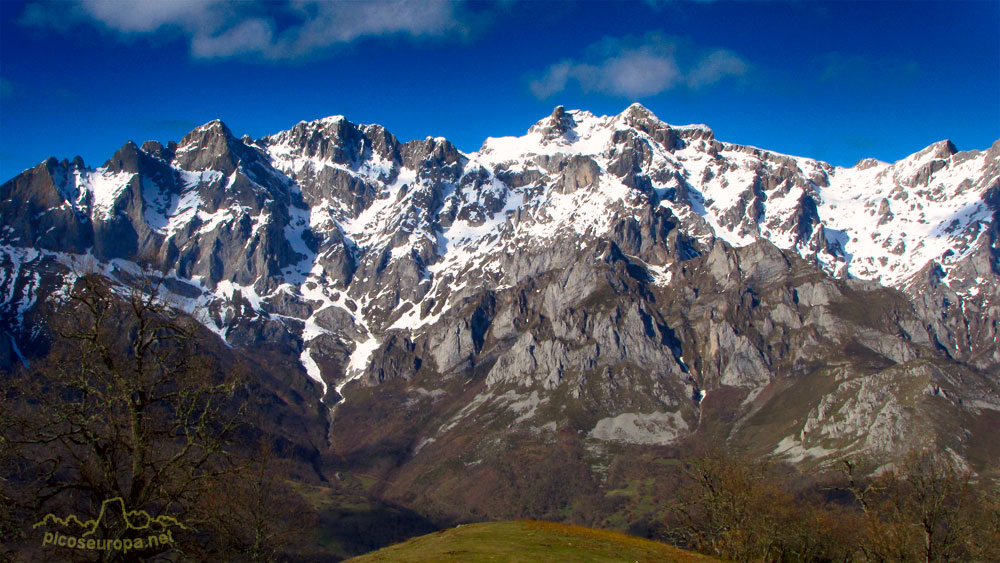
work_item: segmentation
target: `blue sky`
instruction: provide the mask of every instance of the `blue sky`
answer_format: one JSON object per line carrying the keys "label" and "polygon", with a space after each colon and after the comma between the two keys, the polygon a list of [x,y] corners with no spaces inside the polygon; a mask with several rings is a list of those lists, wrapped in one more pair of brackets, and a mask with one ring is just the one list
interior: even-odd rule
{"label": "blue sky", "polygon": [[850,166],[865,156],[892,162],[941,139],[950,138],[961,149],[986,149],[1000,136],[1000,2],[685,2],[665,0],[600,2],[505,2],[272,0],[230,3],[201,0],[67,0],[35,2],[0,0],[0,179],[5,180],[49,157],[70,158],[79,153],[90,166],[99,166],[127,140],[177,140],[199,124],[221,117],[237,135],[261,136],[289,128],[301,120],[341,114],[358,123],[381,123],[403,141],[430,136],[446,136],[464,151],[475,151],[487,136],[519,135],[559,104],[603,114],[618,113],[637,100],[670,124],[705,123],[714,128],[717,138]]}

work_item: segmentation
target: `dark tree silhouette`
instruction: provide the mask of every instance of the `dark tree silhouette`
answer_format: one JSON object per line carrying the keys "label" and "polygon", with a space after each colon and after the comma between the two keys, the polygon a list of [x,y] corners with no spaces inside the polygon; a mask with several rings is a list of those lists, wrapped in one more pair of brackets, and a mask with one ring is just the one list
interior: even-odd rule
{"label": "dark tree silhouette", "polygon": [[[196,536],[205,519],[200,501],[219,479],[235,470],[227,449],[248,403],[244,377],[197,345],[205,329],[163,301],[158,277],[148,273],[131,288],[115,290],[107,280],[93,273],[79,277],[63,303],[48,314],[53,343],[49,357],[8,378],[3,413],[2,445],[5,458],[1,491],[23,515],[74,511],[79,518],[94,518],[105,500],[120,498],[127,510],[143,510],[153,518],[168,516],[185,527],[172,531],[177,544],[130,555],[113,550],[68,555],[112,560],[168,554],[183,545],[184,528]],[[126,517],[111,534],[140,533]]]}

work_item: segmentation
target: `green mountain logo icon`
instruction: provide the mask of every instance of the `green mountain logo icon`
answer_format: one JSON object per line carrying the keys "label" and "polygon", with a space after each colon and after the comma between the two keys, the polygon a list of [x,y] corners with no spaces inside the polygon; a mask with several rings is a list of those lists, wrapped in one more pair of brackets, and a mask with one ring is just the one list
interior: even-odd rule
{"label": "green mountain logo icon", "polygon": [[94,519],[83,520],[72,514],[64,518],[59,517],[49,513],[33,525],[33,529],[45,526],[59,526],[71,528],[80,532],[80,537],[92,536],[104,523],[120,519],[125,529],[145,532],[160,532],[172,527],[177,527],[183,530],[189,529],[171,516],[164,516],[152,517],[144,510],[127,510],[124,501],[120,496],[103,501],[101,507],[99,515]]}

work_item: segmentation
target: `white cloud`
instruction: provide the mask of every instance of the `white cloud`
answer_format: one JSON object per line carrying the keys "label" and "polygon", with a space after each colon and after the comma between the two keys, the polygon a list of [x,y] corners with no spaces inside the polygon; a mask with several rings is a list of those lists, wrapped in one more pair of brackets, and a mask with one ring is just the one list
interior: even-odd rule
{"label": "white cloud", "polygon": [[338,43],[346,43],[365,36],[400,34],[416,37],[429,36],[438,36],[462,30],[455,2],[438,0],[427,1],[405,0],[365,2],[336,2],[328,0],[297,0],[291,4],[305,16],[304,23],[299,27],[288,30],[268,46],[264,56],[293,57],[306,54],[315,49],[322,49]]}
{"label": "white cloud", "polygon": [[687,82],[690,87],[695,89],[713,84],[731,76],[736,77],[745,76],[749,69],[748,64],[732,52],[720,49],[712,52],[700,60],[692,70],[688,73]]}
{"label": "white cloud", "polygon": [[[366,1],[318,0],[248,0],[240,2],[212,0],[77,0],[69,3],[35,3],[27,5],[20,21],[27,25],[52,27],[62,31],[67,31],[66,19],[95,23],[127,37],[168,31],[180,34],[188,39],[192,56],[199,58],[249,57],[270,60],[288,60],[309,57],[333,47],[365,37],[400,35],[415,37],[434,37],[468,32],[459,0],[388,0]],[[56,7],[63,12],[62,24],[55,24],[60,18],[38,17]]]}
{"label": "white cloud", "polygon": [[697,89],[711,85],[730,77],[743,77],[749,72],[749,64],[733,52],[722,49],[706,50],[695,47],[687,40],[651,33],[641,37],[608,38],[589,46],[581,60],[564,60],[550,66],[541,76],[530,83],[529,87],[536,97],[543,99],[565,90],[573,81],[585,92],[596,92],[635,99],[654,95],[680,87]]}
{"label": "white cloud", "polygon": [[535,96],[540,99],[544,99],[564,90],[572,75],[577,73],[576,65],[569,61],[564,61],[550,66],[544,75],[540,78],[531,82],[529,86]]}
{"label": "white cloud", "polygon": [[594,69],[595,73],[588,82],[594,83],[597,90],[628,96],[640,97],[655,94],[673,88],[682,74],[676,62],[672,57],[642,50],[626,52],[618,56],[606,60],[601,66]]}
{"label": "white cloud", "polygon": [[81,0],[79,4],[84,14],[117,31],[138,33],[155,31],[161,27],[175,25],[191,30],[206,26],[219,21],[221,2],[210,0],[134,0],[127,2],[120,0]]}
{"label": "white cloud", "polygon": [[226,27],[215,33],[197,33],[192,35],[190,48],[192,55],[198,58],[221,58],[254,53],[264,54],[261,50],[272,44],[273,38],[272,26],[265,20],[258,18],[250,18],[238,22]]}

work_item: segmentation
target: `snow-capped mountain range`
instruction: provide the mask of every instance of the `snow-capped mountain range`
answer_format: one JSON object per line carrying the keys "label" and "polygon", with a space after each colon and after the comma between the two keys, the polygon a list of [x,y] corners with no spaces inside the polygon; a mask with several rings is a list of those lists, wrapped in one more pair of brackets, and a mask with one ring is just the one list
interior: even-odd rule
{"label": "snow-capped mountain range", "polygon": [[[177,143],[128,143],[100,168],[51,159],[3,184],[0,268],[4,330],[10,341],[9,357],[21,357],[39,330],[23,322],[34,303],[58,290],[44,287],[45,274],[67,281],[66,272],[89,266],[119,278],[142,264],[168,274],[170,297],[234,347],[276,342],[295,355],[328,403],[338,399],[354,378],[374,382],[436,370],[440,375],[474,369],[490,354],[489,385],[541,383],[549,391],[600,369],[608,347],[585,360],[573,356],[574,346],[557,342],[600,340],[597,327],[584,323],[579,334],[525,328],[578,310],[593,287],[568,297],[598,266],[570,275],[581,264],[623,264],[623,285],[612,283],[615,293],[645,296],[635,314],[665,350],[676,385],[656,396],[669,407],[678,395],[696,397],[695,403],[650,420],[679,436],[696,430],[701,399],[719,385],[760,391],[779,375],[803,368],[782,361],[799,353],[775,351],[730,320],[726,330],[665,313],[648,322],[648,295],[681,295],[683,287],[693,288],[692,304],[735,285],[752,288],[749,308],[764,307],[761,322],[777,325],[797,307],[789,326],[808,326],[811,306],[828,312],[855,290],[871,293],[883,285],[910,304],[883,337],[897,340],[870,346],[897,365],[930,355],[997,378],[1000,252],[1000,140],[987,150],[958,152],[949,141],[940,141],[894,164],[867,159],[850,168],[719,141],[706,125],[670,126],[636,103],[617,116],[603,116],[559,107],[520,137],[488,138],[478,152],[463,153],[442,137],[401,143],[380,125],[357,125],[340,116],[306,122],[262,139],[236,138],[220,120],[200,126]],[[770,304],[755,283],[812,267],[825,280],[794,291],[794,303]],[[615,437],[622,411],[617,406],[590,432]],[[499,343],[511,351],[528,350],[532,365],[504,355]],[[821,332],[802,346],[820,346],[831,335]],[[700,267],[713,276],[711,284],[694,276]],[[637,350],[621,343],[624,362]],[[772,334],[746,318],[763,339]]]}

